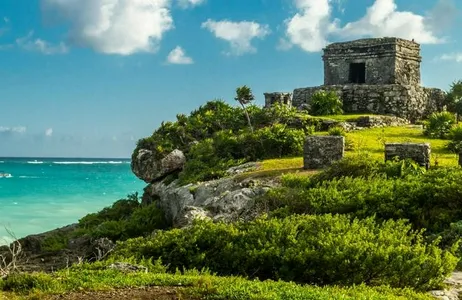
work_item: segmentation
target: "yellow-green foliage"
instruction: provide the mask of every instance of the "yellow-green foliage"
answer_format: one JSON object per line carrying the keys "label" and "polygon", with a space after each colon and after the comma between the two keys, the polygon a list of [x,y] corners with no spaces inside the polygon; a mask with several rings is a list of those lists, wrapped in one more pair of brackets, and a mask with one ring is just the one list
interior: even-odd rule
{"label": "yellow-green foliage", "polygon": [[154,237],[131,239],[119,244],[114,254],[115,258],[133,255],[140,258],[162,259],[172,271],[178,268],[207,268],[221,275],[241,275],[266,279],[277,279],[324,285],[329,284],[351,285],[364,283],[370,285],[389,285],[395,287],[411,287],[423,290],[438,287],[447,275],[454,270],[457,260],[450,252],[439,249],[436,241],[430,244],[425,243],[420,232],[415,232],[402,220],[376,223],[372,217],[361,220],[351,220],[347,215],[293,215],[283,219],[269,219],[263,218],[250,222],[227,224],[201,221],[188,228],[159,232]]}
{"label": "yellow-green foliage", "polygon": [[[284,282],[248,280],[240,277],[220,277],[211,275],[206,272],[190,271],[172,274],[151,272],[125,273],[115,270],[93,269],[90,264],[50,274],[39,273],[14,275],[8,279],[0,286],[4,290],[13,290],[20,294],[5,294],[5,300],[28,299],[45,299],[46,295],[70,292],[108,290],[116,288],[125,288],[149,286],[165,286],[177,288],[177,296],[181,299],[212,299],[223,300],[227,299],[244,300],[303,300],[307,299],[318,300],[429,300],[434,299],[426,294],[416,292],[409,289],[394,289],[385,286],[372,288],[362,285],[351,287],[342,287],[332,286],[322,287],[298,285],[294,283]],[[4,299],[0,293],[0,299]]]}

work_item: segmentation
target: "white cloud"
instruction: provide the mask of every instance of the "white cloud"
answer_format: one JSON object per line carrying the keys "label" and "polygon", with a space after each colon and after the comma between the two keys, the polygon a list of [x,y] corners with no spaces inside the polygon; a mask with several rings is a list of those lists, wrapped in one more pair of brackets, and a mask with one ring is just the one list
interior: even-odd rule
{"label": "white cloud", "polygon": [[[399,11],[394,0],[376,0],[367,10],[366,14],[357,20],[340,27],[340,20],[332,18],[332,5],[341,0],[294,0],[298,12],[291,18],[286,20],[286,37],[285,42],[292,45],[296,45],[308,52],[316,52],[321,50],[328,42],[328,38],[334,36],[342,38],[380,37],[391,36],[412,39],[423,44],[432,44],[444,42],[443,40],[435,35],[437,28],[430,26],[429,20],[441,15],[441,11],[447,11],[448,5],[443,6],[426,16],[419,15],[408,11]],[[439,0],[441,2],[451,0]]]}
{"label": "white cloud", "polygon": [[217,38],[222,39],[230,43],[231,50],[226,54],[240,55],[247,53],[256,53],[256,48],[250,43],[257,38],[262,39],[271,33],[268,25],[264,25],[254,22],[244,21],[238,22],[234,22],[226,20],[220,21],[214,21],[210,19],[203,23],[202,22],[202,27],[207,29],[214,34]]}
{"label": "white cloud", "polygon": [[205,3],[206,0],[178,0],[178,2],[179,6],[183,8],[187,8],[197,6],[202,4]]}
{"label": "white cloud", "polygon": [[0,133],[25,133],[27,129],[23,126],[11,127],[0,126]]}
{"label": "white cloud", "polygon": [[444,54],[439,57],[439,60],[450,61],[454,61],[458,63],[462,63],[462,52],[458,53],[456,53]]}
{"label": "white cloud", "polygon": [[16,39],[16,43],[19,47],[29,51],[33,51],[42,53],[47,55],[58,54],[64,54],[69,51],[68,47],[62,42],[55,45],[48,42],[39,38],[33,40],[33,30],[29,34],[24,37]]}
{"label": "white cloud", "polygon": [[180,46],[178,46],[172,50],[168,55],[167,58],[167,62],[171,64],[191,64],[193,63],[193,59],[192,58],[187,56],[184,51]]}
{"label": "white cloud", "polygon": [[47,130],[46,128],[45,135],[51,137],[53,134],[53,128],[48,128]]}
{"label": "white cloud", "polygon": [[69,37],[72,43],[84,47],[88,47],[105,54],[113,54],[128,55],[140,52],[156,52],[164,33],[173,28],[173,21],[169,7],[171,0],[42,0],[45,16],[51,19],[57,16],[70,25]]}

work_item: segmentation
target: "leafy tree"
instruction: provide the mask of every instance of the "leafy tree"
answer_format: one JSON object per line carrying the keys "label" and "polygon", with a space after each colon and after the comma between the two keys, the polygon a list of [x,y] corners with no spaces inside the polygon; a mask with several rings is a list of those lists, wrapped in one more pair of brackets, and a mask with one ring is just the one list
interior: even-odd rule
{"label": "leafy tree", "polygon": [[450,86],[450,90],[447,92],[446,99],[446,103],[448,107],[448,110],[456,112],[459,114],[462,114],[462,80],[456,80],[458,81],[454,81]]}
{"label": "leafy tree", "polygon": [[236,100],[240,103],[244,110],[248,123],[250,129],[253,133],[253,127],[247,110],[245,106],[254,100],[254,96],[251,90],[248,86],[244,85],[245,86],[238,87],[236,90],[236,95],[235,100]]}

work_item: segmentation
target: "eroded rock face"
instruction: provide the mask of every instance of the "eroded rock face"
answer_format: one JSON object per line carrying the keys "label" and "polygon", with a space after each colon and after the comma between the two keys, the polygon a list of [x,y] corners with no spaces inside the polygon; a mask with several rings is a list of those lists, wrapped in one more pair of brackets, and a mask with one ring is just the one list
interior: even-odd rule
{"label": "eroded rock face", "polygon": [[160,180],[166,176],[174,172],[182,169],[186,161],[186,158],[183,152],[177,149],[174,150],[167,155],[161,159],[157,159],[154,154],[151,150],[144,149],[140,149],[136,157],[132,160],[131,167],[134,174],[139,178],[143,180],[148,183],[151,183]]}
{"label": "eroded rock face", "polygon": [[238,181],[234,178],[224,178],[195,185],[191,184],[184,186],[179,186],[176,181],[168,185],[160,182],[150,184],[145,189],[144,202],[148,205],[150,199],[157,201],[165,213],[167,220],[172,223],[175,227],[184,227],[189,225],[197,218],[204,219],[208,218],[217,221],[231,222],[243,219],[249,219],[256,216],[255,207],[255,199],[277,185],[274,181],[268,179],[259,181],[249,180]]}

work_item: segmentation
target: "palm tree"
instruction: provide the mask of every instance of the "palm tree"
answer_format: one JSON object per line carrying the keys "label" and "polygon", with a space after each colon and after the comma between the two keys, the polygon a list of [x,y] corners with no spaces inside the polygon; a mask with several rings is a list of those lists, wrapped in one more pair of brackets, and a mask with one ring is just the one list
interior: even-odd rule
{"label": "palm tree", "polygon": [[244,86],[238,87],[236,90],[236,96],[234,99],[238,101],[240,103],[244,110],[248,123],[250,129],[253,134],[253,129],[249,115],[245,105],[249,104],[250,102],[254,100],[254,96],[250,88],[245,85]]}

